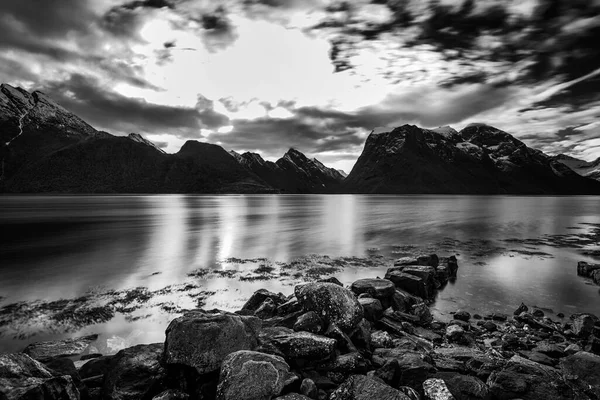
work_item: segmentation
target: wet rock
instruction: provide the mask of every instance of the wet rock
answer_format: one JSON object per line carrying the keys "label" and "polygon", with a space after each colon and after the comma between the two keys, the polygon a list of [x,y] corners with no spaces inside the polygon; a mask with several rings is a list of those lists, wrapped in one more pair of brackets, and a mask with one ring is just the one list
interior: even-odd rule
{"label": "wet rock", "polygon": [[505,314],[501,313],[493,313],[491,316],[492,320],[503,322],[507,320],[508,318],[509,317]]}
{"label": "wet rock", "polygon": [[459,343],[463,341],[465,332],[463,328],[457,325],[449,325],[446,329],[446,336],[449,342]]}
{"label": "wet rock", "polygon": [[329,359],[333,355],[337,340],[307,332],[295,332],[289,329],[283,328],[266,328],[261,331],[260,336],[260,342],[261,350],[279,355],[289,361],[294,360],[307,360],[320,361]]}
{"label": "wet rock", "polygon": [[417,265],[411,265],[413,266],[397,267],[401,272],[413,275],[418,277],[422,279],[425,285],[430,296],[435,292],[437,286],[436,276],[436,272],[435,268],[429,266]]}
{"label": "wet rock", "polygon": [[318,399],[318,388],[315,383],[312,379],[307,378],[302,381],[300,388],[300,393],[307,397],[315,400]]}
{"label": "wet rock", "polygon": [[591,277],[592,273],[597,270],[600,270],[600,264],[591,264],[583,261],[579,261],[577,267],[577,274],[580,276],[587,277]]}
{"label": "wet rock", "polygon": [[393,283],[386,279],[362,279],[352,282],[351,289],[357,296],[363,293],[366,293],[377,299],[381,301],[385,300],[389,298],[393,295],[395,291],[395,287]]}
{"label": "wet rock", "polygon": [[281,304],[277,307],[277,314],[280,315],[286,315],[301,311],[302,307],[298,301],[295,297]]}
{"label": "wet rock", "polygon": [[560,369],[565,376],[571,378],[571,380],[584,389],[588,390],[596,396],[596,398],[600,398],[600,356],[586,352],[581,351],[568,356],[560,360]]}
{"label": "wet rock", "polygon": [[[347,378],[350,374],[359,373],[366,373],[370,364],[358,351],[346,354],[337,357],[332,361],[320,366],[320,369],[326,371],[326,376],[330,377],[333,381],[337,381],[340,383]],[[333,379],[336,378],[335,374],[336,374],[343,379]]]}
{"label": "wet rock", "polygon": [[45,366],[47,368],[56,375],[61,376],[67,375],[71,377],[75,385],[80,393],[82,398],[88,398],[87,388],[83,383],[81,378],[76,368],[74,362],[70,359],[61,357],[52,359],[43,363]]}
{"label": "wet rock", "polygon": [[159,362],[163,352],[163,343],[159,343],[148,345],[139,345],[119,351],[112,360],[108,371],[104,378],[103,390],[104,400],[136,400],[146,398],[151,398],[160,392],[160,383],[164,372],[162,367]]}
{"label": "wet rock", "polygon": [[284,295],[280,293],[271,292],[265,289],[260,289],[253,293],[253,294],[250,298],[244,305],[242,308],[243,311],[249,311],[254,312],[268,299],[272,300],[273,304],[277,305],[285,303],[286,299]]}
{"label": "wet rock", "polygon": [[580,346],[576,344],[569,344],[565,349],[565,354],[570,355],[574,354],[582,350]]}
{"label": "wet rock", "polygon": [[255,317],[237,315],[220,311],[214,312],[207,312],[200,310],[185,313],[182,317],[174,319],[169,325],[166,331],[164,358],[166,364],[179,364],[195,368],[201,374],[218,370],[223,360],[228,354],[240,350],[254,350],[258,343],[258,334],[261,324],[260,320]]}
{"label": "wet rock", "polygon": [[261,319],[265,319],[273,317],[276,313],[276,311],[277,307],[275,303],[271,298],[267,298],[258,308],[254,313],[255,316]]}
{"label": "wet rock", "polygon": [[364,317],[368,320],[373,322],[378,320],[382,317],[383,313],[383,307],[379,299],[373,298],[359,298],[358,300],[363,309]]}
{"label": "wet rock", "polygon": [[447,387],[444,381],[440,379],[431,378],[426,380],[423,384],[423,388],[426,400],[454,400],[454,398]]}
{"label": "wet rock", "polygon": [[285,395],[275,398],[275,400],[310,400],[311,398],[307,396],[301,394],[295,393],[289,393]]}
{"label": "wet rock", "polygon": [[590,277],[592,280],[596,285],[600,285],[600,269],[594,271],[593,272]]}
{"label": "wet rock", "polygon": [[553,367],[557,365],[557,360],[554,359],[544,354],[540,353],[536,351],[519,351],[519,355],[525,358],[534,362]]}
{"label": "wet rock", "polygon": [[56,374],[49,370],[42,364],[26,354],[21,353],[19,354],[6,354],[0,355],[0,398],[10,400],[80,400],[80,394],[71,377],[67,375],[61,376]]}
{"label": "wet rock", "polygon": [[314,311],[323,319],[343,330],[350,330],[356,327],[363,318],[363,309],[353,293],[349,290],[332,283],[308,283],[295,287],[295,295],[306,311]]}
{"label": "wet rock", "polygon": [[330,277],[322,279],[321,279],[316,282],[323,283],[332,283],[337,285],[343,287],[343,285],[341,281],[335,277]]}
{"label": "wet rock", "polygon": [[533,351],[541,353],[553,358],[559,358],[565,355],[563,346],[545,341],[537,342],[537,346],[533,350]]}
{"label": "wet rock", "polygon": [[230,354],[223,361],[217,391],[217,400],[247,400],[270,399],[279,395],[284,387],[298,378],[291,373],[289,366],[282,357],[246,350],[241,350]]}
{"label": "wet rock", "polygon": [[382,348],[390,348],[394,347],[393,339],[389,333],[384,331],[376,330],[371,333],[371,345],[373,349]]}
{"label": "wet rock", "polygon": [[392,361],[394,360],[398,362],[398,368],[402,377],[402,384],[411,387],[416,390],[420,390],[422,384],[428,377],[430,373],[435,372],[435,369],[429,361],[429,357],[418,352],[399,348],[391,349],[376,349],[373,354],[373,364],[377,362],[381,365],[384,365],[386,361]]}
{"label": "wet rock", "polygon": [[385,278],[393,282],[397,288],[407,292],[412,295],[422,298],[428,298],[429,296],[425,282],[420,278],[414,275],[409,274],[402,272],[398,270],[391,269],[386,273]]}
{"label": "wet rock", "polygon": [[359,375],[353,375],[344,382],[339,388],[332,392],[329,399],[332,400],[372,400],[376,399],[381,400],[410,400],[407,396],[398,390],[367,376]]}
{"label": "wet rock", "polygon": [[460,310],[454,314],[454,318],[458,320],[461,320],[467,322],[469,321],[471,317],[470,313]]}
{"label": "wet rock", "polygon": [[573,392],[564,382],[561,376],[556,369],[536,363],[519,356],[513,356],[502,370],[491,373],[487,383],[493,398],[502,399],[514,399],[518,398],[534,400],[561,399],[562,398],[574,398]]}
{"label": "wet rock", "polygon": [[439,264],[439,258],[435,253],[430,255],[424,255],[416,257],[405,257],[398,259],[394,262],[394,266],[399,266],[420,265],[429,266],[437,268]]}
{"label": "wet rock", "polygon": [[297,320],[293,327],[293,331],[304,331],[317,334],[322,331],[323,327],[323,322],[317,313],[313,311],[309,311],[301,315]]}
{"label": "wet rock", "polygon": [[562,313],[560,312],[555,315],[559,318],[563,318],[566,316]]}
{"label": "wet rock", "polygon": [[457,259],[454,255],[449,257],[444,257],[440,258],[440,264],[445,266],[449,269],[448,270],[450,277],[456,277],[458,268],[458,264]]}
{"label": "wet rock", "polygon": [[189,399],[189,395],[180,391],[171,389],[169,389],[153,397],[152,400],[187,400]]}
{"label": "wet rock", "polygon": [[22,351],[34,359],[42,362],[57,357],[66,357],[77,356],[83,353],[91,343],[98,339],[98,335],[92,335],[88,336],[58,341],[38,342],[29,345]]}
{"label": "wet rock", "polygon": [[436,278],[440,285],[445,285],[448,281],[450,277],[450,275],[448,267],[444,265],[445,266],[439,266],[436,270]]}
{"label": "wet rock", "polygon": [[519,315],[524,312],[528,312],[529,309],[528,308],[524,303],[520,303],[522,304],[515,310],[513,314],[516,316],[517,315]]}
{"label": "wet rock", "polygon": [[414,330],[413,334],[414,334],[419,337],[427,340],[433,342],[438,342],[442,340],[442,336],[428,329],[421,327],[415,327]]}
{"label": "wet rock", "polygon": [[447,372],[442,372],[435,374],[434,378],[442,379],[445,383],[451,394],[458,400],[485,400],[489,399],[489,391],[487,386],[483,381],[476,377],[457,373]]}
{"label": "wet rock", "polygon": [[493,322],[489,321],[485,321],[482,325],[482,326],[486,331],[490,332],[494,332],[498,330],[498,326]]}
{"label": "wet rock", "polygon": [[79,370],[79,375],[83,378],[87,378],[99,375],[103,375],[107,373],[110,367],[110,364],[114,356],[103,356],[98,358],[93,359],[84,364]]}
{"label": "wet rock", "polygon": [[423,325],[429,325],[433,321],[433,317],[429,308],[425,303],[420,303],[412,306],[412,314],[418,318],[418,322]]}
{"label": "wet rock", "polygon": [[543,311],[539,309],[535,309],[532,313],[533,316],[537,318],[543,318],[545,315]]}
{"label": "wet rock", "polygon": [[579,314],[574,317],[572,324],[572,331],[574,335],[582,337],[587,337],[592,333],[594,326],[595,322],[597,318],[591,314]]}

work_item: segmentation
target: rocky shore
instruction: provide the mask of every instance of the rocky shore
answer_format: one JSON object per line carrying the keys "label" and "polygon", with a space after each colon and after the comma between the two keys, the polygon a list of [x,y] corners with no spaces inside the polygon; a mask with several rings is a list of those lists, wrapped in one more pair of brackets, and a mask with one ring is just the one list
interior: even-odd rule
{"label": "rocky shore", "polygon": [[[235,313],[218,310],[192,310],[173,320],[166,330],[164,343],[133,346],[113,355],[94,354],[90,349],[95,336],[29,345],[23,352],[0,355],[0,400],[62,399],[117,400],[218,399],[347,400],[538,399],[600,399],[600,320],[592,314],[576,314],[556,320],[548,318],[542,309],[522,305],[511,315],[497,313],[481,316],[457,310],[448,324],[433,319],[428,303],[435,293],[457,274],[458,264],[455,257],[442,258],[432,255],[399,259],[383,278],[361,279],[344,288],[335,277],[298,285],[290,295],[259,290]],[[577,273],[596,281],[600,266],[580,263]]]}

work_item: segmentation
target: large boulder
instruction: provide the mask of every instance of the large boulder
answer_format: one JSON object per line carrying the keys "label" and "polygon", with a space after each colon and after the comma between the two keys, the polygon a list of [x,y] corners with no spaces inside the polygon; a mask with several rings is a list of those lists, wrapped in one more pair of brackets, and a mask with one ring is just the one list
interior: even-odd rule
{"label": "large boulder", "polygon": [[395,285],[390,281],[386,279],[362,279],[352,282],[351,289],[357,296],[363,293],[366,293],[370,295],[374,298],[383,301],[389,298],[394,295],[395,289]]}
{"label": "large boulder", "polygon": [[337,340],[303,331],[299,332],[295,332],[290,329],[279,327],[263,329],[260,334],[260,350],[264,352],[279,355],[289,361],[301,360],[322,361],[330,359],[335,350]]}
{"label": "large boulder", "polygon": [[163,343],[146,345],[139,345],[119,351],[114,357],[111,362],[110,367],[104,378],[103,390],[104,400],[129,400],[150,399],[161,391],[161,384],[164,374],[164,370],[160,364],[160,360],[163,352]]}
{"label": "large boulder", "polygon": [[594,328],[595,322],[597,321],[597,317],[591,314],[579,314],[574,316],[572,324],[572,330],[574,334],[578,336],[585,337],[589,336],[592,332]]}
{"label": "large boulder", "polygon": [[405,394],[375,379],[362,375],[354,375],[350,377],[332,393],[328,399],[332,400],[411,400]]}
{"label": "large boulder", "polygon": [[560,360],[560,368],[563,375],[571,377],[579,385],[595,394],[596,398],[600,398],[600,356],[587,352],[581,351],[568,356]]}
{"label": "large boulder", "polygon": [[543,365],[537,363],[518,356],[513,356],[502,370],[493,372],[488,379],[487,382],[492,398],[502,400],[519,398],[525,400],[572,399],[576,398],[571,388],[565,382],[557,370],[551,367]]}
{"label": "large boulder", "polygon": [[44,365],[25,354],[4,354],[0,356],[0,399],[13,400],[80,400],[80,394],[71,377],[67,375],[59,376],[47,369]]}
{"label": "large boulder", "polygon": [[234,314],[220,311],[214,312],[208,312],[200,310],[195,310],[171,321],[166,331],[166,338],[164,346],[164,360],[166,364],[178,364],[193,367],[201,374],[218,370],[222,362],[227,355],[238,350],[254,350],[258,343],[258,333],[262,324],[258,318],[251,316],[241,316]]}
{"label": "large boulder", "polygon": [[279,395],[284,387],[299,378],[290,372],[289,366],[282,357],[253,351],[241,350],[228,355],[224,360],[221,369],[219,383],[217,390],[217,400],[269,400]]}
{"label": "large boulder", "polygon": [[363,309],[364,313],[364,317],[369,321],[373,322],[379,320],[383,315],[383,307],[381,301],[375,298],[359,298],[358,300]]}
{"label": "large boulder", "polygon": [[363,318],[363,310],[352,291],[332,283],[323,283],[315,282],[296,286],[295,289],[295,295],[306,311],[314,311],[324,320],[346,331],[354,329]]}
{"label": "large boulder", "polygon": [[429,294],[425,282],[421,278],[411,274],[405,273],[398,269],[392,268],[386,272],[385,278],[393,282],[397,288],[407,292],[412,295],[423,298],[428,298]]}
{"label": "large boulder", "polygon": [[415,265],[410,266],[399,267],[401,272],[413,275],[418,277],[422,279],[427,288],[429,295],[432,295],[436,289],[437,284],[436,277],[436,269],[430,266]]}
{"label": "large boulder", "polygon": [[93,341],[97,340],[98,335],[92,335],[88,336],[58,341],[39,342],[28,345],[23,351],[27,355],[36,360],[44,362],[53,358],[77,356],[83,353]]}

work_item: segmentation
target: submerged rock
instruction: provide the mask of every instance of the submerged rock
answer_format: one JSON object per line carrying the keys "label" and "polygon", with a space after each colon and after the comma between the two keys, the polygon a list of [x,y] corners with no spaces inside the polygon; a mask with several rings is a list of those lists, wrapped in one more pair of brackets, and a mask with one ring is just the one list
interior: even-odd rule
{"label": "submerged rock", "polygon": [[347,289],[332,283],[320,283],[316,282],[295,286],[295,295],[306,311],[314,311],[324,320],[339,327],[341,330],[350,330],[355,328],[363,318],[363,311],[362,307],[353,293]]}
{"label": "submerged rock", "polygon": [[57,357],[66,357],[77,356],[83,353],[91,343],[98,339],[98,335],[92,335],[88,336],[57,341],[52,341],[32,343],[22,351],[34,359],[42,362]]}
{"label": "submerged rock", "polygon": [[298,378],[291,373],[289,366],[282,357],[252,351],[242,350],[229,355],[223,360],[217,392],[217,400],[258,400],[263,399],[267,400],[279,395],[284,387]]}
{"label": "submerged rock", "polygon": [[171,321],[166,331],[166,338],[164,348],[164,360],[166,364],[179,364],[195,368],[200,374],[218,370],[222,362],[227,355],[238,350],[254,350],[258,344],[258,334],[261,324],[259,318],[248,316],[241,316],[220,311],[212,312],[198,310],[187,313],[182,316]]}

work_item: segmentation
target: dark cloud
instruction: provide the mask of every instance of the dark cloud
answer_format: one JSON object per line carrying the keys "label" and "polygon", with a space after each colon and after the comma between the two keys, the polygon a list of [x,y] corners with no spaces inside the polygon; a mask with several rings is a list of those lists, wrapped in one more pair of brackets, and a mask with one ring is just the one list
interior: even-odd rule
{"label": "dark cloud", "polygon": [[213,129],[228,124],[228,118],[216,112],[208,104],[204,109],[172,107],[148,103],[142,99],[129,98],[116,93],[110,92],[98,82],[81,75],[73,75],[67,80],[47,84],[41,89],[57,102],[94,126],[111,131],[126,132],[139,130],[150,133],[173,133],[181,136],[187,134],[193,137],[199,137],[199,130],[204,127]]}

